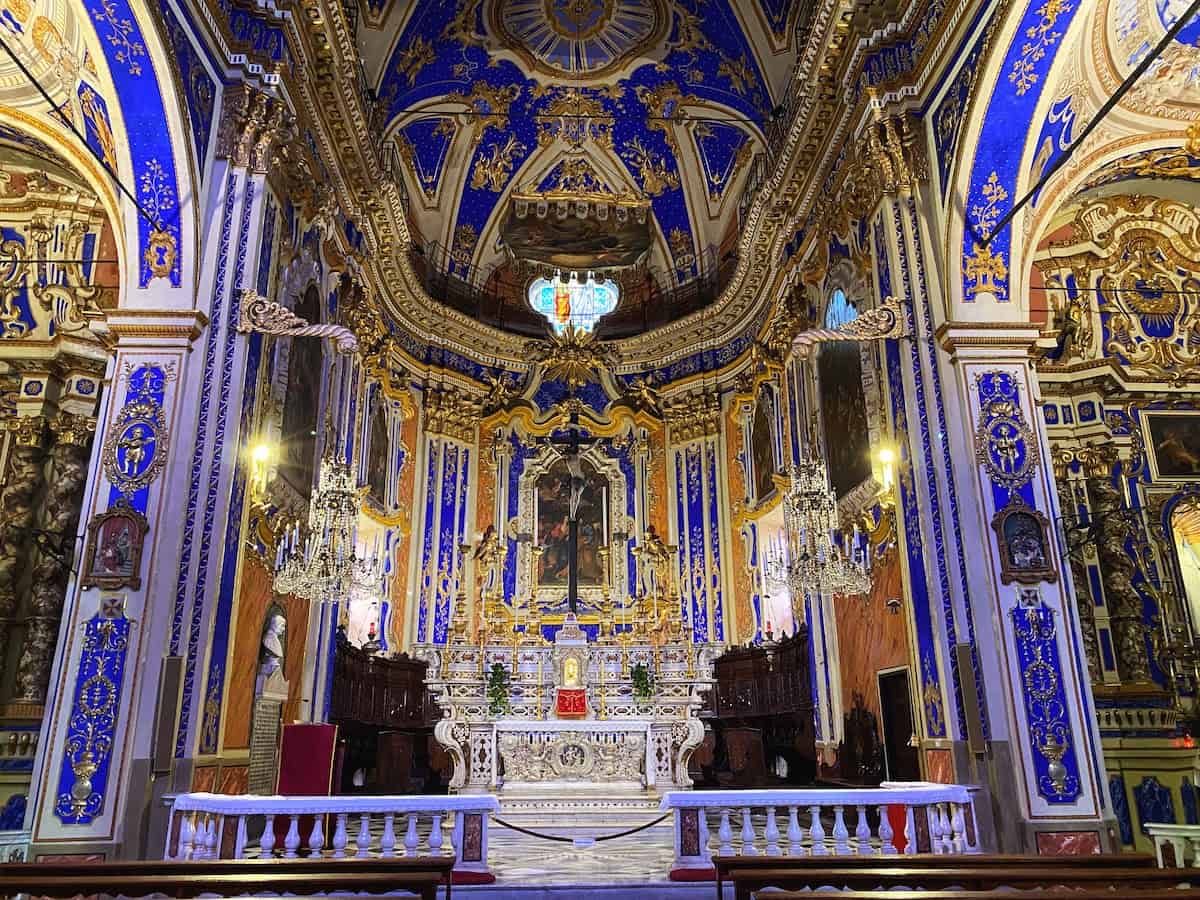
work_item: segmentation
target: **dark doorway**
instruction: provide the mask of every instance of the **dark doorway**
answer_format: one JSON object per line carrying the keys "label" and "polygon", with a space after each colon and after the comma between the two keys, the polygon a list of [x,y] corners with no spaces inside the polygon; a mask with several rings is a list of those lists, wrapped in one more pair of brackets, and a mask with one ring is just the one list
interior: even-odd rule
{"label": "dark doorway", "polygon": [[878,674],[881,703],[881,712],[886,773],[888,781],[917,781],[921,779],[918,751],[916,747],[910,746],[910,741],[915,732],[910,693],[908,668]]}

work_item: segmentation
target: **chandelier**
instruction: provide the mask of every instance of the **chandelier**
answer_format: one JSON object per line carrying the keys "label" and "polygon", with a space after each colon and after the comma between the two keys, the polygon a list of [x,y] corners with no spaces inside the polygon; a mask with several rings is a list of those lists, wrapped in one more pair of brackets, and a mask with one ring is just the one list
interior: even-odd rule
{"label": "chandelier", "polygon": [[311,497],[306,536],[302,540],[299,523],[286,533],[277,550],[273,589],[282,594],[291,594],[318,602],[339,599],[354,589],[372,593],[380,592],[384,576],[384,565],[381,553],[360,554],[356,540],[360,495],[350,464],[328,455],[321,463],[317,489]]}
{"label": "chandelier", "polygon": [[843,531],[840,543],[834,539],[838,529],[837,505],[836,496],[829,484],[824,461],[806,458],[789,470],[790,484],[783,500],[785,523],[788,541],[787,583],[794,603],[803,601],[804,595],[814,593],[837,594],[866,594],[871,586],[865,555],[857,544],[858,533],[856,528],[852,538]]}

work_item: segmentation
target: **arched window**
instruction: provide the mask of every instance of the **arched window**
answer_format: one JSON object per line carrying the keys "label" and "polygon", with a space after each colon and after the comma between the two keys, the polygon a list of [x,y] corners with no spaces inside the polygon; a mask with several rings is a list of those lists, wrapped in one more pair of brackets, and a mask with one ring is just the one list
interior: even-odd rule
{"label": "arched window", "polygon": [[825,327],[832,329],[843,327],[858,317],[858,311],[855,305],[849,301],[843,289],[836,287],[831,296],[825,318]]}
{"label": "arched window", "polygon": [[569,325],[578,331],[591,332],[595,328],[600,318],[614,310],[619,303],[619,289],[616,283],[607,279],[598,282],[590,271],[585,281],[579,281],[578,273],[572,272],[569,279],[564,281],[560,272],[553,279],[539,278],[533,281],[528,292],[528,300],[532,308],[548,320],[556,333],[562,333]]}

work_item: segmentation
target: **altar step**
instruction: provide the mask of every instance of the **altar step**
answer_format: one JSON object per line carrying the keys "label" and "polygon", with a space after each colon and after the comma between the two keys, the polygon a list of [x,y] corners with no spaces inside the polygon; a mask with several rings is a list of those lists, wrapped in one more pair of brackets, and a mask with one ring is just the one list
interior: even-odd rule
{"label": "altar step", "polygon": [[[618,794],[584,793],[569,796],[559,792],[552,795],[521,794],[507,796],[502,792],[499,796],[501,810],[498,818],[524,828],[559,830],[565,834],[581,830],[593,832],[602,828],[606,833],[646,825],[662,816],[659,798],[651,795],[631,796],[627,793]],[[674,827],[669,817],[660,827]]]}

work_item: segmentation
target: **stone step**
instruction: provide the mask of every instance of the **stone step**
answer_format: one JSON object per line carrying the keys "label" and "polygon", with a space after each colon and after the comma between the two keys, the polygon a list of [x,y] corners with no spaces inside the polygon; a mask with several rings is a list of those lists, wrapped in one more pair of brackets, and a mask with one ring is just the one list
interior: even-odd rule
{"label": "stone step", "polygon": [[[501,793],[499,818],[525,828],[560,830],[564,833],[578,829],[616,831],[647,824],[660,817],[659,799],[653,796],[605,795],[586,794],[573,796],[560,794],[552,796],[506,796]],[[661,826],[672,826],[669,817]]]}

